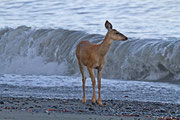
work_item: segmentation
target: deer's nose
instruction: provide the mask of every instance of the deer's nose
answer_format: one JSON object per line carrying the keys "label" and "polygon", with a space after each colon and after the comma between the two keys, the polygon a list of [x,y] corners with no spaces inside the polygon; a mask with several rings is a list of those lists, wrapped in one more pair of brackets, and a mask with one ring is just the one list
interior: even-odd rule
{"label": "deer's nose", "polygon": [[127,36],[126,38],[125,36],[125,40],[128,40]]}

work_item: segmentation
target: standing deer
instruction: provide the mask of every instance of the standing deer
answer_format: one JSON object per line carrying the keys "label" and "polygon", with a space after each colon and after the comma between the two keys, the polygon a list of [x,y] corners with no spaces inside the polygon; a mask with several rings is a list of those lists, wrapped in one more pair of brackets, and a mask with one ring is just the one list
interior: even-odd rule
{"label": "standing deer", "polygon": [[[102,43],[100,44],[95,44],[91,43],[88,41],[80,41],[76,48],[76,55],[78,60],[80,71],[82,75],[83,91],[83,98],[82,102],[85,103],[86,101],[85,88],[85,84],[86,78],[84,72],[84,66],[86,66],[92,81],[93,89],[92,103],[98,102],[99,106],[101,106],[103,105],[101,99],[101,90],[100,92],[101,87],[101,83],[102,69],[105,63],[105,57],[111,45],[114,40],[124,41],[128,39],[128,38],[116,30],[115,29],[111,29],[113,28],[112,24],[108,21],[106,21],[105,24],[105,26],[108,31]],[[97,69],[98,71],[97,77],[98,81],[98,101],[95,93],[95,87],[96,83],[95,78],[93,71],[93,69]]]}

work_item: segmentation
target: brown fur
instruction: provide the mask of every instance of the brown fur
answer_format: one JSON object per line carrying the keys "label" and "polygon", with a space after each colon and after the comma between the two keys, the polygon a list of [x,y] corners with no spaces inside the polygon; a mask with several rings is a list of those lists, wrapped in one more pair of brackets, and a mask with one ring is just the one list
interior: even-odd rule
{"label": "brown fur", "polygon": [[86,78],[84,74],[84,66],[86,66],[89,72],[93,86],[93,94],[92,101],[94,104],[97,100],[97,98],[95,92],[95,87],[96,83],[93,71],[93,69],[97,69],[98,71],[97,77],[98,81],[98,95],[99,93],[98,103],[101,107],[102,106],[100,89],[101,89],[101,83],[102,69],[105,63],[105,56],[109,49],[114,39],[115,40],[124,41],[128,38],[116,30],[115,29],[111,29],[113,28],[111,23],[107,21],[106,20],[105,27],[106,27],[108,31],[102,43],[97,45],[97,44],[90,43],[89,41],[81,41],[77,46],[76,51],[76,55],[78,60],[80,71],[82,75],[83,89],[83,103],[87,102],[86,101],[85,90],[85,84]]}

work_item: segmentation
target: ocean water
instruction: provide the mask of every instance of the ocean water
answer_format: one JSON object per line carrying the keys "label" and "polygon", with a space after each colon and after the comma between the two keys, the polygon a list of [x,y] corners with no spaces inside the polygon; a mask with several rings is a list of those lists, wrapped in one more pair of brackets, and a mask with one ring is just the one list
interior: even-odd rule
{"label": "ocean water", "polygon": [[[81,79],[76,57],[75,56],[75,48],[79,41],[88,40],[94,43],[101,43],[107,31],[104,26],[105,21],[108,20],[113,24],[113,27],[128,37],[128,41],[122,42],[115,41],[112,45],[106,57],[106,63],[103,72],[102,88],[104,99],[117,99],[140,100],[179,103],[180,63],[180,26],[179,22],[180,16],[180,1],[162,0],[157,1],[153,0],[139,1],[141,0],[117,0],[113,1],[103,0],[98,1],[94,0],[91,1],[79,0],[74,1],[70,0],[61,1],[57,0],[45,0],[41,1],[35,0],[1,0],[0,5],[0,87],[1,95],[48,97],[55,97],[76,98],[81,97]],[[90,80],[88,80],[87,91],[92,92]],[[92,95],[88,92],[88,99]],[[122,98],[127,95],[130,97]],[[114,95],[108,95],[114,92]],[[74,90],[78,93],[73,93]]]}

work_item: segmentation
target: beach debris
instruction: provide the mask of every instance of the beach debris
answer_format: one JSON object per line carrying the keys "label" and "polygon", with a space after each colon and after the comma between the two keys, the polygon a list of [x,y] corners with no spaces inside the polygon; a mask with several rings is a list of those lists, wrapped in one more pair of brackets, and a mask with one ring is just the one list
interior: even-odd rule
{"label": "beach debris", "polygon": [[34,111],[31,109],[29,109],[28,112],[32,113]]}
{"label": "beach debris", "polygon": [[172,117],[168,118],[170,117],[161,117],[157,119],[160,120],[180,120],[180,118]]}
{"label": "beach debris", "polygon": [[51,112],[56,111],[53,109],[46,109],[45,112],[45,114],[46,112],[49,116]]}
{"label": "beach debris", "polygon": [[146,115],[146,117],[150,118],[151,117],[153,116],[151,115]]}
{"label": "beach debris", "polygon": [[85,112],[82,110],[78,110],[78,112]]}
{"label": "beach debris", "polygon": [[71,111],[67,109],[66,108],[64,112],[69,112]]}
{"label": "beach debris", "polygon": [[135,114],[129,115],[123,114],[120,116],[125,117],[138,117],[140,116]]}
{"label": "beach debris", "polygon": [[53,109],[47,109],[44,111],[56,111]]}
{"label": "beach debris", "polygon": [[9,109],[8,110],[12,109],[12,107],[5,107],[5,109]]}

